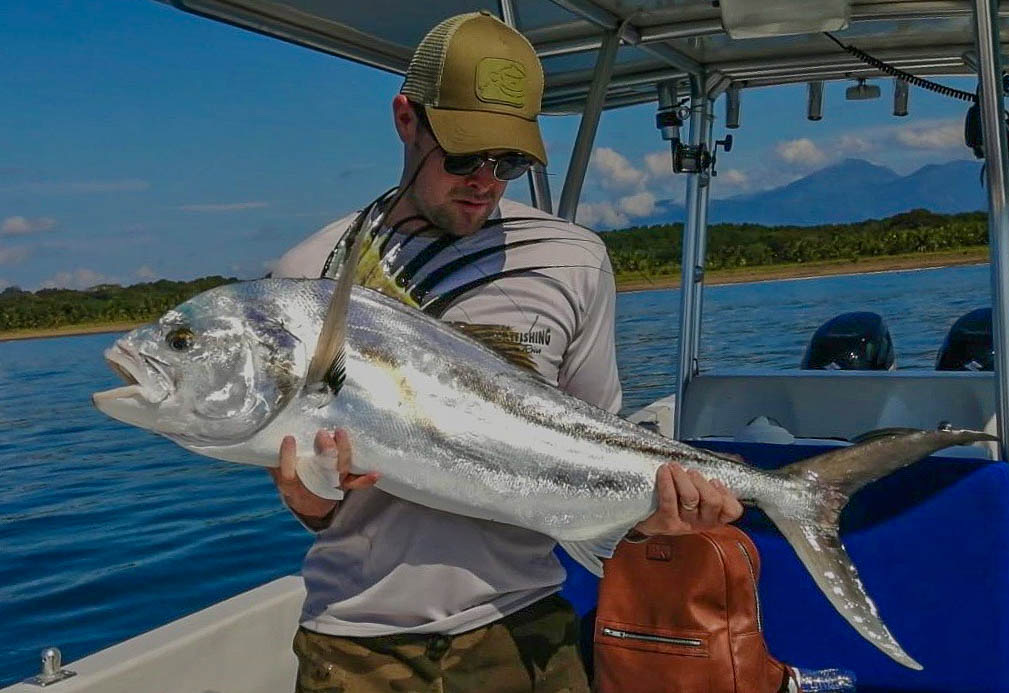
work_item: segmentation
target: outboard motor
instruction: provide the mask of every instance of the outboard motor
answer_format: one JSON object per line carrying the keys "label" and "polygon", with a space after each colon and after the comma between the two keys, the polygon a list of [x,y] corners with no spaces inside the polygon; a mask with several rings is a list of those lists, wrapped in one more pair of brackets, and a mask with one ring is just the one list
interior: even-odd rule
{"label": "outboard motor", "polygon": [[937,356],[936,370],[994,371],[994,352],[991,307],[976,309],[960,317],[951,327]]}
{"label": "outboard motor", "polygon": [[881,316],[873,312],[851,312],[835,316],[819,327],[810,341],[801,365],[801,369],[842,370],[892,370],[895,366],[895,356],[891,337],[888,329]]}

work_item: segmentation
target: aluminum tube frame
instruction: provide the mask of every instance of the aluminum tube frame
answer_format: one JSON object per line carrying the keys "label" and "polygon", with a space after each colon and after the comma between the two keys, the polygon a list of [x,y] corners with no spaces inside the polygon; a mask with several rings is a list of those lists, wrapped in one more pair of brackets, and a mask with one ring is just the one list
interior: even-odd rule
{"label": "aluminum tube frame", "polygon": [[[673,437],[678,440],[682,439],[682,414],[687,390],[691,381],[698,371],[698,360],[701,326],[701,312],[703,292],[704,258],[706,245],[708,193],[710,178],[708,171],[688,174],[685,206],[687,215],[683,233],[680,323],[680,331],[678,343],[678,374],[676,388],[676,400],[673,419]],[[713,101],[705,94],[703,78],[691,78],[691,87],[689,143],[693,146],[705,145],[710,148],[713,120]]]}
{"label": "aluminum tube frame", "polygon": [[[580,70],[576,73],[566,73],[559,75],[557,79],[552,79],[545,85],[545,98],[563,98],[568,96],[585,95],[590,89],[597,72],[593,70]],[[656,82],[685,77],[686,73],[670,68],[621,74],[615,69],[608,86],[610,89],[620,87],[650,86]]]}
{"label": "aluminum tube frame", "polygon": [[988,217],[994,346],[997,426],[1001,460],[1009,460],[1009,363],[1009,277],[1009,258],[1005,255],[1009,249],[1009,190],[1006,175],[1009,164],[1009,152],[1004,116],[1001,55],[998,31],[998,0],[974,0],[974,20],[979,61],[980,99],[989,206]]}
{"label": "aluminum tube frame", "polygon": [[553,206],[551,193],[545,167],[540,164],[535,164],[528,172],[528,177],[530,189],[530,197],[535,207],[540,210],[548,214],[553,214]]}
{"label": "aluminum tube frame", "polygon": [[589,0],[552,0],[553,3],[582,18],[606,30],[619,32],[619,38],[661,60],[688,73],[699,75],[702,71],[702,67],[697,61],[669,45],[658,42],[646,46],[642,44],[641,33],[636,26]]}
{"label": "aluminum tube frame", "polygon": [[167,4],[188,13],[228,24],[257,33],[306,47],[400,75],[405,74],[413,52],[412,48],[391,42],[349,27],[342,27],[338,30],[318,26],[309,19],[294,10],[271,6],[268,14],[250,3],[248,7],[217,0],[161,0]]}
{"label": "aluminum tube frame", "polygon": [[558,216],[571,221],[575,220],[578,203],[587,168],[612,72],[620,39],[616,31],[610,31],[605,36],[597,58],[595,76],[588,94],[558,207]]}
{"label": "aluminum tube frame", "polygon": [[[541,113],[549,115],[581,115],[584,99],[573,98],[548,102],[544,101]],[[606,110],[653,102],[657,99],[654,95],[641,94],[609,96],[602,110]]]}
{"label": "aluminum tube frame", "polygon": [[499,0],[499,11],[502,21],[509,26],[515,29],[518,29],[518,19],[514,1],[512,0]]}
{"label": "aluminum tube frame", "polygon": [[[693,261],[695,286],[694,288],[691,320],[692,332],[691,353],[693,357],[693,374],[697,374],[699,367],[700,341],[702,326],[704,281],[706,260],[707,226],[711,177],[709,171],[697,174],[700,189],[696,209],[695,232],[697,236]],[[701,101],[699,108],[692,105],[692,118],[697,118],[702,124],[701,142],[710,150],[713,143],[713,112],[714,98],[709,92]]]}
{"label": "aluminum tube frame", "polygon": [[[546,168],[541,164],[535,164],[529,171],[527,175],[530,188],[530,197],[535,207],[541,211],[552,214],[552,200],[546,173]],[[513,28],[517,29],[519,20],[514,0],[499,0],[500,15],[504,23]]]}

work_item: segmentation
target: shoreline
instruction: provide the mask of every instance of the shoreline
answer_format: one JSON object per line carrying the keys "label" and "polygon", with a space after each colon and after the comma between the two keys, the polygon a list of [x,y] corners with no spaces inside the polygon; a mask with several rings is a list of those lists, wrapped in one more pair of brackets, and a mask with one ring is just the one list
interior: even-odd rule
{"label": "shoreline", "polygon": [[145,323],[147,321],[129,321],[125,322],[71,325],[52,328],[38,329],[22,329],[6,331],[0,331],[0,342],[88,335],[93,334],[113,333],[129,331]]}
{"label": "shoreline", "polygon": [[[966,265],[984,264],[989,261],[988,247],[982,246],[976,248],[860,259],[856,261],[822,261],[797,264],[761,266],[708,271],[704,283],[709,286],[770,281],[928,269]],[[145,320],[122,322],[63,326],[59,328],[0,331],[0,342],[124,332],[143,324]],[[626,292],[669,289],[680,287],[680,275],[665,275],[649,278],[639,278],[623,275],[616,278],[617,292]]]}
{"label": "shoreline", "polygon": [[[987,246],[947,251],[866,258],[862,258],[854,262],[847,260],[837,260],[781,265],[771,265],[706,271],[705,276],[705,285],[709,286],[795,279],[807,279],[825,277],[940,268],[966,265],[987,264],[990,260]],[[618,275],[616,279],[618,292],[679,288],[682,277],[678,274],[644,278],[636,278],[626,275]]]}

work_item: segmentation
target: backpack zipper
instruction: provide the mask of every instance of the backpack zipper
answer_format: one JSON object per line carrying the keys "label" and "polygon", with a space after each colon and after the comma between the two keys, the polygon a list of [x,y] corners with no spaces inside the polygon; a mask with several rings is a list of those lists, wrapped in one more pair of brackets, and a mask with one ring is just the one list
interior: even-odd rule
{"label": "backpack zipper", "polygon": [[601,632],[605,635],[622,639],[630,639],[664,643],[689,647],[703,647],[703,642],[698,639],[663,636],[620,630],[614,629],[607,627],[603,627]]}
{"label": "backpack zipper", "polygon": [[757,593],[757,584],[756,577],[752,561],[745,547],[742,543],[737,541],[737,545],[745,558],[750,574],[754,590],[754,597],[756,618],[759,631],[762,631],[762,616],[760,606],[759,597]]}

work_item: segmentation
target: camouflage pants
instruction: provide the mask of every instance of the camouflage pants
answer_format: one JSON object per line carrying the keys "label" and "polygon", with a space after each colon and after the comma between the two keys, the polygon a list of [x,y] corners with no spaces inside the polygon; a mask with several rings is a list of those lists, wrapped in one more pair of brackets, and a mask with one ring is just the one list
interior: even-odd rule
{"label": "camouflage pants", "polygon": [[404,634],[367,638],[346,638],[326,635],[300,628],[295,637],[294,650],[299,660],[296,693],[588,693],[589,688],[578,650],[578,620],[570,604],[554,594],[490,625],[452,636],[433,634]]}

